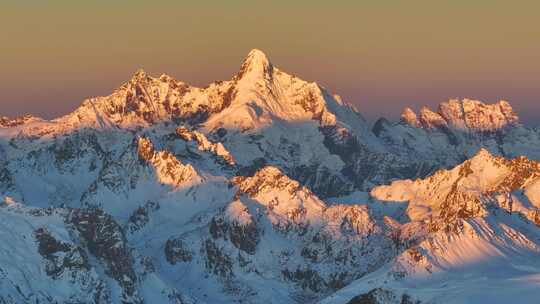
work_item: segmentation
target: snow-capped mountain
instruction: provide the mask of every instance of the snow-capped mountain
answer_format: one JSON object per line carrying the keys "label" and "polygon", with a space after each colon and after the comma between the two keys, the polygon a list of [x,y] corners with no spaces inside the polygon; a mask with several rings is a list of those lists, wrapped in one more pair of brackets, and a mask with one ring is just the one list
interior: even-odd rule
{"label": "snow-capped mountain", "polygon": [[[424,107],[418,114],[406,108],[399,123],[381,119],[371,126],[356,109],[314,82],[307,82],[274,66],[261,50],[251,50],[232,80],[215,82],[204,88],[194,87],[165,75],[155,78],[141,70],[109,96],[88,99],[72,113],[50,121],[28,115],[17,119],[0,118],[0,216],[5,231],[0,235],[0,303],[317,303],[447,303],[468,297],[481,304],[479,288],[512,280],[511,288],[499,298],[520,296],[524,304],[534,295],[537,280],[540,213],[540,157],[538,132],[523,126],[509,104],[503,101],[492,105],[470,100],[443,102],[436,113]],[[454,292],[443,292],[449,285],[455,286]],[[504,268],[504,276],[490,275]]]}
{"label": "snow-capped mountain", "polygon": [[437,113],[426,107],[422,107],[419,116],[410,108],[406,108],[401,115],[402,121],[412,126],[428,129],[438,129],[446,127],[471,133],[477,133],[481,132],[488,133],[497,131],[512,127],[517,126],[519,119],[508,102],[502,100],[495,104],[488,105],[476,100],[464,99],[460,101],[454,99],[440,104]]}
{"label": "snow-capped mountain", "polygon": [[480,150],[474,157],[450,170],[441,170],[426,179],[395,181],[391,184],[374,188],[371,193],[374,198],[383,201],[409,203],[403,215],[406,220],[400,230],[400,240],[411,243],[391,262],[326,299],[321,303],[363,303],[362,299],[372,303],[533,303],[538,295],[538,283],[540,267],[540,207],[537,188],[540,181],[540,163],[521,157],[510,159],[493,156],[486,150]]}
{"label": "snow-capped mountain", "polygon": [[487,149],[492,153],[503,156],[510,157],[524,155],[534,159],[540,159],[540,153],[535,148],[540,142],[540,135],[537,130],[531,129],[524,126],[519,122],[519,118],[507,101],[500,101],[494,104],[487,104],[474,100],[465,99],[461,100],[450,100],[439,105],[437,112],[432,111],[426,107],[422,107],[419,114],[407,107],[403,112],[399,123],[391,123],[384,119],[380,119],[374,126],[373,131],[389,148],[394,153],[410,159],[423,159],[431,163],[437,163],[446,166],[453,166],[473,156],[480,147]]}

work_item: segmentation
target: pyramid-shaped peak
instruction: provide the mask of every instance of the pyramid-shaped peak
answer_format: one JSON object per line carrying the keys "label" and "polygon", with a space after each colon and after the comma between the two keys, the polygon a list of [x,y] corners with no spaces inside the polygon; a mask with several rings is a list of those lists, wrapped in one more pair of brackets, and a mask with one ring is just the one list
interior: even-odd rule
{"label": "pyramid-shaped peak", "polygon": [[474,157],[487,158],[491,158],[493,155],[486,148],[482,147],[477,152]]}
{"label": "pyramid-shaped peak", "polygon": [[273,71],[273,66],[264,52],[258,49],[252,49],[244,60],[242,65],[240,71],[237,76],[240,79],[250,76],[254,77],[258,77],[266,75],[271,75]]}
{"label": "pyramid-shaped peak", "polygon": [[478,164],[480,166],[484,166],[486,163],[494,161],[497,157],[493,155],[490,151],[483,147],[477,151],[475,155],[470,158],[470,162],[474,164]]}
{"label": "pyramid-shaped peak", "polygon": [[268,58],[264,52],[262,50],[258,49],[252,49],[248,54],[245,60],[245,61],[249,61],[251,63],[258,63],[266,65],[270,63]]}
{"label": "pyramid-shaped peak", "polygon": [[141,68],[139,68],[134,74],[131,79],[132,82],[135,82],[146,79],[149,77],[147,73]]}

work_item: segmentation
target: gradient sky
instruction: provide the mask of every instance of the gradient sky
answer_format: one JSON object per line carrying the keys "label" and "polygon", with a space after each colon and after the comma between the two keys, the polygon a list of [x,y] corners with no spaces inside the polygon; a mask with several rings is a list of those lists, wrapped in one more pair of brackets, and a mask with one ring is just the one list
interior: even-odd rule
{"label": "gradient sky", "polygon": [[30,112],[50,119],[73,110],[87,97],[107,95],[140,68],[156,76],[165,73],[191,84],[203,86],[214,80],[228,79],[237,71],[242,60],[252,47],[262,49],[276,66],[308,80],[316,81],[344,99],[357,105],[366,117],[373,119],[382,115],[396,119],[404,106],[434,105],[453,97],[469,97],[491,102],[508,99],[523,119],[532,124],[540,119],[540,1],[461,0],[445,1],[315,1],[204,1],[14,1],[0,0],[0,115],[12,116]]}

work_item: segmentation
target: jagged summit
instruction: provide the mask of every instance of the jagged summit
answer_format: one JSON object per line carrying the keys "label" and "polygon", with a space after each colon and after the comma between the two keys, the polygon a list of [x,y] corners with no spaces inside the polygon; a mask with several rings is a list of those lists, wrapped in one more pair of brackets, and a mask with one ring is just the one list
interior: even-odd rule
{"label": "jagged summit", "polygon": [[131,79],[131,81],[135,81],[143,79],[147,79],[149,77],[147,73],[146,73],[144,69],[140,68],[136,70],[136,71],[133,75]]}
{"label": "jagged summit", "polygon": [[421,125],[416,114],[410,107],[406,107],[403,111],[400,117],[401,122],[408,124],[415,127],[421,127]]}
{"label": "jagged summit", "polygon": [[447,127],[457,130],[479,132],[491,132],[518,125],[519,119],[508,102],[503,100],[493,104],[487,104],[480,101],[465,98],[461,100],[453,99],[441,103],[436,112],[424,106],[421,109],[418,116],[411,108],[405,108],[401,116],[401,121],[411,126],[429,129],[437,129]]}
{"label": "jagged summit", "polygon": [[262,50],[258,49],[252,49],[245,58],[243,63],[253,66],[267,66],[271,65],[271,63],[268,57]]}
{"label": "jagged summit", "polygon": [[[164,74],[157,78],[149,75],[142,69],[137,70],[130,80],[108,96],[92,98],[86,101],[74,113],[68,114],[63,121],[67,120],[71,126],[75,127],[83,125],[96,127],[126,127],[147,126],[162,122],[170,121],[206,124],[208,132],[220,126],[237,129],[255,129],[272,124],[276,117],[286,121],[315,120],[325,124],[335,124],[336,120],[334,111],[355,112],[346,103],[336,100],[315,83],[305,81],[275,68],[268,58],[261,50],[252,49],[243,62],[238,73],[229,81],[217,81],[204,88],[194,87]],[[344,114],[351,118],[356,119],[356,115]],[[347,121],[346,125],[353,125],[357,123]],[[328,106],[328,100],[332,106],[332,111]]]}
{"label": "jagged summit", "polygon": [[41,120],[41,118],[39,117],[34,116],[30,114],[25,114],[25,115],[13,118],[11,118],[4,116],[0,116],[0,127],[12,127],[24,124],[33,121]]}
{"label": "jagged summit", "polygon": [[[130,129],[153,126],[162,123],[173,123],[199,126],[202,133],[208,135],[218,129],[237,130],[256,132],[282,123],[313,124],[327,127],[346,128],[348,133],[364,133],[371,137],[367,123],[353,107],[328,92],[316,83],[303,80],[275,67],[260,49],[252,49],[243,62],[238,73],[229,80],[214,82],[205,87],[192,86],[164,74],[155,78],[139,68],[130,78],[109,95],[90,98],[84,101],[75,111],[57,119],[44,123],[51,123],[50,134],[67,133],[83,128],[111,129]],[[319,134],[319,130],[314,130],[315,134]]]}
{"label": "jagged summit", "polygon": [[[425,179],[393,181],[390,185],[375,187],[370,194],[379,200],[402,201],[410,201],[407,213],[413,219],[425,219],[433,210],[447,215],[450,209],[456,211],[460,208],[468,208],[474,205],[475,210],[474,216],[480,215],[478,207],[482,201],[502,204],[502,208],[508,208],[505,202],[509,200],[510,211],[519,211],[536,223],[540,221],[535,219],[539,200],[535,193],[540,182],[540,163],[522,156],[510,159],[494,155],[484,148],[480,148],[475,155],[449,170],[441,169]],[[528,197],[528,207],[520,206],[521,210],[516,208],[522,198],[517,197],[523,194]],[[464,213],[468,216],[473,216],[473,214]],[[510,206],[514,203],[514,209]],[[513,198],[509,196],[517,195]]]}
{"label": "jagged summit", "polygon": [[130,79],[126,84],[141,84],[145,83],[150,84],[159,80],[161,82],[168,83],[166,82],[180,83],[182,83],[178,81],[173,77],[169,75],[164,73],[160,75],[160,76],[156,78],[146,72],[143,68],[138,68],[135,72]]}
{"label": "jagged summit", "polygon": [[471,159],[472,162],[476,161],[480,161],[484,160],[493,159],[495,156],[486,149],[482,147],[477,152]]}
{"label": "jagged summit", "polygon": [[241,79],[250,77],[271,76],[273,72],[273,66],[268,58],[265,53],[258,49],[252,49],[244,60],[241,66],[240,70],[236,76],[237,79]]}

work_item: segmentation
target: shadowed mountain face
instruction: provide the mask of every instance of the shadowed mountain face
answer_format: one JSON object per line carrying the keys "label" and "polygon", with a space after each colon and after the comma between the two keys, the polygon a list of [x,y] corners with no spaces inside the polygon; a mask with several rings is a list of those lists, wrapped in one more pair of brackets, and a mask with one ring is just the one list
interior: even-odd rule
{"label": "shadowed mountain face", "polygon": [[[50,121],[30,116],[0,119],[0,212],[7,234],[0,235],[5,251],[19,252],[22,266],[0,261],[0,300],[7,303],[237,303],[300,303],[321,301],[331,303],[446,303],[452,294],[434,291],[430,282],[455,281],[464,265],[474,265],[470,280],[494,270],[488,266],[510,263],[503,276],[493,279],[494,285],[506,280],[525,280],[524,286],[515,283],[503,297],[521,289],[524,299],[532,294],[534,280],[523,274],[537,266],[540,187],[536,186],[540,172],[535,159],[540,159],[538,131],[522,126],[509,103],[502,101],[491,105],[467,99],[442,103],[436,112],[423,108],[419,114],[405,108],[401,121],[394,123],[381,119],[371,126],[355,108],[315,83],[306,82],[275,67],[261,50],[252,50],[231,80],[215,82],[204,88],[194,87],[165,75],[155,78],[140,71],[110,95],[88,99],[74,112]],[[456,283],[456,290],[475,297],[470,290]],[[416,284],[427,289],[421,293],[408,289]],[[27,277],[39,278],[39,284],[29,284]]]}

